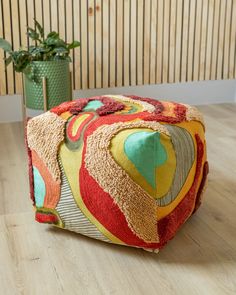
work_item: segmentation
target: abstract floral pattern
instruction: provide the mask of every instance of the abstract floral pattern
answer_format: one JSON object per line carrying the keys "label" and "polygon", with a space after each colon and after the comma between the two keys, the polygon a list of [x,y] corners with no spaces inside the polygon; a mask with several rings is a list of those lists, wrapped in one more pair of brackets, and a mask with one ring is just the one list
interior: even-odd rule
{"label": "abstract floral pattern", "polygon": [[48,223],[107,242],[142,248],[155,252],[160,249],[173,237],[184,222],[197,210],[200,205],[208,171],[203,118],[196,108],[187,105],[127,95],[105,95],[63,103],[42,115],[29,120],[27,126],[27,138],[31,195],[36,211],[36,220],[43,223]]}

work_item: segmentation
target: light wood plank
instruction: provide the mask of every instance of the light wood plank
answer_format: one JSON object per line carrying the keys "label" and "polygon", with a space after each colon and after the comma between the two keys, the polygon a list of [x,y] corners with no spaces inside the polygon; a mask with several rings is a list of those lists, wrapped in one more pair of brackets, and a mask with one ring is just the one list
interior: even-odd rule
{"label": "light wood plank", "polygon": [[207,31],[207,36],[206,55],[206,59],[205,74],[205,78],[206,80],[210,80],[211,73],[211,69],[212,51],[213,34],[213,30],[214,12],[214,0],[209,0],[208,14]]}
{"label": "light wood plank", "polygon": [[[109,0],[103,0],[103,7],[102,5],[103,11],[102,13],[103,17],[103,23],[102,40],[102,44],[103,48],[102,50],[101,48],[103,61],[100,62],[102,63],[101,70],[101,77],[103,81],[101,86],[105,88],[109,87],[109,83],[111,83],[111,87],[115,85],[115,34],[114,29],[115,31],[115,19],[111,19],[112,25],[112,27],[110,27],[110,36],[109,33],[109,19],[110,15],[109,6]],[[110,56],[110,68],[110,78],[109,75],[109,41],[112,42],[112,46],[110,46],[110,54],[112,54],[112,56]]]}
{"label": "light wood plank", "polygon": [[143,84],[149,84],[150,80],[150,29],[151,9],[151,1],[149,0],[145,0],[144,3],[144,30],[143,43],[144,41],[143,48],[143,68],[144,66],[143,73]]}
{"label": "light wood plank", "polygon": [[110,20],[109,18],[110,26],[110,33],[109,38],[110,42],[109,46],[110,46],[109,50],[110,52],[110,56],[109,65],[110,63],[109,72],[109,87],[115,87],[116,83],[116,64],[117,66],[116,59],[116,33],[117,35],[116,28],[116,22],[118,22],[116,15],[116,1],[112,0],[114,1],[110,1]]}
{"label": "light wood plank", "polygon": [[93,89],[95,86],[95,53],[94,49],[95,45],[94,40],[95,42],[95,33],[94,28],[95,30],[94,24],[95,26],[95,22],[94,13],[95,15],[94,6],[94,0],[89,0],[88,3],[88,46],[89,70],[89,88]]}
{"label": "light wood plank", "polygon": [[232,9],[232,18],[231,29],[230,40],[229,65],[229,78],[231,79],[236,78],[236,72],[235,74],[236,68],[236,53],[235,55],[236,49],[236,0],[233,0]]}
{"label": "light wood plank", "polygon": [[180,75],[181,63],[181,50],[182,32],[182,16],[183,2],[182,0],[178,0],[177,3],[177,10],[176,29],[176,43],[175,62],[175,82],[179,82],[181,77]]}
{"label": "light wood plank", "polygon": [[143,57],[144,53],[143,48],[143,28],[144,24],[143,23],[144,1],[142,0],[138,0],[137,3],[137,85],[142,85],[143,83]]}
{"label": "light wood plank", "polygon": [[[74,49],[74,67],[75,71],[74,84],[75,89],[81,89],[81,47]],[[81,40],[80,27],[80,1],[74,1],[74,17],[73,21],[74,27],[74,39],[79,41]]]}
{"label": "light wood plank", "polygon": [[230,40],[230,33],[232,21],[231,16],[232,14],[233,4],[232,0],[228,0],[226,3],[226,10],[225,25],[224,42],[224,46],[223,65],[223,79],[228,79],[229,77],[229,58]]}
{"label": "light wood plank", "polygon": [[116,57],[116,86],[119,87],[123,85],[123,61],[124,63],[123,56],[123,48],[124,44],[123,29],[124,25],[123,14],[123,1],[117,1],[117,24],[116,31],[117,29],[116,50],[117,50]]}
{"label": "light wood plank", "polygon": [[[72,19],[73,13],[73,0],[67,0],[66,3],[66,41],[67,43],[71,43],[72,42],[74,38],[73,33],[73,17]],[[72,61],[70,64],[70,68],[71,78],[72,87],[74,87],[74,69],[73,65],[74,61],[74,53],[73,55],[74,50],[72,50],[70,54],[70,57]]]}
{"label": "light wood plank", "polygon": [[193,75],[193,81],[197,81],[199,79],[200,53],[201,35],[201,28],[202,10],[202,0],[198,0],[196,3],[196,16],[195,33],[194,52],[194,56]]}
{"label": "light wood plank", "polygon": [[168,75],[169,51],[169,30],[170,18],[169,20],[170,12],[170,0],[165,0],[164,3],[164,24],[163,43],[163,67],[162,72],[163,70],[162,77],[162,81],[163,83],[167,83],[168,81]]}
{"label": "light wood plank", "polygon": [[216,79],[217,61],[218,43],[219,22],[220,6],[220,0],[215,0],[214,14],[214,18],[213,35],[213,39],[211,55],[212,55],[211,62],[211,80],[215,80]]}
{"label": "light wood plank", "polygon": [[189,22],[188,44],[188,49],[187,68],[187,81],[192,81],[193,75],[193,64],[194,46],[194,41],[195,23],[195,14],[196,0],[190,0]]}
{"label": "light wood plank", "polygon": [[136,44],[137,40],[137,9],[136,0],[130,0],[131,2],[131,19],[130,38],[130,63],[131,69],[130,67],[131,82],[131,86],[136,85],[137,81],[137,48]]}
{"label": "light wood plank", "polygon": [[82,65],[81,63],[82,69],[82,74],[81,72],[82,78],[82,89],[87,89],[88,87],[88,49],[87,45],[88,40],[87,35],[87,27],[88,9],[86,1],[83,1],[81,0],[81,55]]}
{"label": "light wood plank", "polygon": [[[14,43],[14,50],[19,50],[20,46],[20,30],[19,26],[20,22],[19,21],[18,2],[17,0],[11,0],[11,6],[12,24],[12,32]],[[22,77],[21,73],[14,72],[15,78],[15,93],[20,94],[22,91]]]}
{"label": "light wood plank", "polygon": [[163,45],[162,47],[163,39],[163,25],[164,7],[164,1],[162,0],[158,0],[157,25],[157,50],[156,57],[157,55],[156,74],[156,83],[158,84],[162,82],[162,63]]}
{"label": "light wood plank", "polygon": [[183,4],[183,18],[182,37],[182,41],[181,60],[181,82],[186,82],[187,78],[187,66],[188,46],[188,42],[189,18],[189,0],[185,0]]}
{"label": "light wood plank", "polygon": [[[51,30],[50,13],[50,7],[51,9],[50,3],[51,2],[47,0],[43,0],[43,9],[44,25],[45,30],[48,34]],[[67,0],[66,3],[67,1],[67,5],[66,7],[68,6],[70,1]],[[68,20],[69,22],[69,19]]]}
{"label": "light wood plank", "polygon": [[123,85],[126,86],[130,85],[130,0],[124,0],[124,39],[123,62],[124,66],[123,71],[123,78],[124,82]]}
{"label": "light wood plank", "polygon": [[223,63],[224,45],[224,41],[225,23],[225,18],[226,4],[226,0],[221,0],[220,10],[220,14],[219,33],[219,39],[218,46],[217,65],[217,74],[216,78],[218,79],[222,79],[223,69]]}
{"label": "light wood plank", "polygon": [[[9,1],[3,1],[3,7],[4,21],[4,25],[5,39],[13,45],[11,46],[14,46],[11,33],[11,15]],[[15,91],[14,86],[14,76],[13,67],[12,63],[6,68],[7,80],[7,94],[14,94]]]}
{"label": "light wood plank", "polygon": [[170,31],[169,50],[169,70],[168,68],[169,74],[169,83],[172,83],[176,80],[174,80],[175,70],[175,55],[176,37],[176,7],[177,1],[171,1],[170,14]]}
{"label": "light wood plank", "polygon": [[153,0],[152,2],[151,0],[151,27],[150,46],[150,84],[155,84],[156,78],[156,56],[157,38],[157,0]]}
{"label": "light wood plank", "polygon": [[[3,50],[0,50],[0,77],[1,75],[0,84],[0,95],[5,95],[7,93],[6,80],[5,64],[4,59],[4,54]],[[3,29],[4,25],[3,20],[4,19],[0,18],[0,36],[3,37]],[[1,0],[0,3],[0,15],[2,15],[2,1],[4,0]]]}
{"label": "light wood plank", "polygon": [[[51,0],[51,19],[52,31],[56,31],[57,32],[59,31],[58,24],[58,12],[57,14],[58,8],[58,1],[56,0]],[[80,5],[79,4],[78,1],[75,1],[76,6]]]}
{"label": "light wood plank", "polygon": [[202,20],[201,31],[200,56],[199,75],[199,80],[204,80],[205,76],[206,57],[206,51],[207,33],[207,29],[208,23],[207,25],[208,15],[208,5],[209,5],[208,1],[203,1],[202,10]]}
{"label": "light wood plank", "polygon": [[[102,0],[96,0],[95,4],[96,24],[95,32],[96,40],[96,47],[95,51],[96,57],[95,74],[96,78],[96,88],[101,88],[102,86],[102,40]],[[107,40],[107,50],[108,48],[108,26],[107,28],[106,36]],[[105,4],[105,5],[108,11],[108,4]],[[107,52],[107,56],[108,58],[108,54]],[[108,78],[107,81],[108,83]]]}
{"label": "light wood plank", "polygon": [[58,18],[59,24],[59,28],[58,28],[60,36],[63,39],[65,39],[66,31],[65,14],[66,7],[65,6],[65,1],[63,0],[58,0],[58,9],[59,13]]}
{"label": "light wood plank", "polygon": [[[35,18],[34,12],[35,10],[34,1],[30,0],[27,0],[27,14],[28,26],[34,29],[35,28],[34,21],[34,16]],[[29,45],[33,45],[36,43],[30,38],[28,38]]]}

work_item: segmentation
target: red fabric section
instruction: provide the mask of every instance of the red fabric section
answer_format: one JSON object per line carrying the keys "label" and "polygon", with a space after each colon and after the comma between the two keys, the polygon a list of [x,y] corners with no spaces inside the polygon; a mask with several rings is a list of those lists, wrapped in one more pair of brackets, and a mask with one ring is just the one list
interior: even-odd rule
{"label": "red fabric section", "polygon": [[203,177],[198,191],[196,199],[195,206],[193,213],[193,214],[197,211],[201,204],[201,199],[204,187],[205,187],[207,176],[209,172],[209,165],[207,161],[204,163],[203,172]]}
{"label": "red fabric section", "polygon": [[201,140],[198,134],[196,134],[195,137],[197,144],[197,161],[195,178],[193,183],[189,191],[185,197],[171,213],[167,216],[162,219],[158,222],[158,226],[160,241],[160,248],[162,248],[169,240],[173,238],[177,231],[184,222],[189,218],[192,213],[193,207],[195,202],[197,186],[201,172],[202,167],[202,163],[204,152],[204,144]]}
{"label": "red fabric section", "polygon": [[[25,131],[25,145],[27,150],[28,160],[28,169],[29,179],[30,193],[30,197],[33,203],[34,206],[35,204],[34,187],[34,181],[33,172],[32,157],[32,153],[29,147],[28,148],[27,133],[26,129],[27,127],[27,122],[25,127],[24,125]],[[28,123],[28,120],[27,121]]]}
{"label": "red fabric section", "polygon": [[55,215],[50,213],[36,212],[35,215],[35,220],[39,222],[40,223],[50,223],[57,224],[58,222],[58,217]]}
{"label": "red fabric section", "polygon": [[155,108],[155,114],[161,113],[164,109],[164,107],[162,103],[160,101],[156,100],[146,97],[141,97],[134,95],[126,95],[124,96],[129,97],[133,99],[143,101],[148,103],[154,106]]}

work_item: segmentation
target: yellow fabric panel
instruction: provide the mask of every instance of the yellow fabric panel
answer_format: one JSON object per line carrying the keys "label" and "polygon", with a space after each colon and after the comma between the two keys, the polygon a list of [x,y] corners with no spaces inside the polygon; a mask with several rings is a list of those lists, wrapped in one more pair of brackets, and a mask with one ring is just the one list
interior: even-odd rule
{"label": "yellow fabric panel", "polygon": [[67,120],[73,115],[68,111],[63,113],[59,116],[62,118],[66,120]]}
{"label": "yellow fabric panel", "polygon": [[[175,208],[185,196],[191,187],[193,183],[196,171],[196,154],[195,155],[195,159],[186,181],[182,188],[182,189],[178,195],[173,202],[166,206],[160,207],[157,208],[157,219],[159,220],[163,218],[172,212]],[[205,138],[204,129],[202,124],[196,121],[191,121],[189,122],[184,122],[176,124],[175,125],[186,129],[191,135],[193,139],[195,150],[195,154],[197,150],[196,140],[195,139],[195,134],[198,134],[202,141],[205,142]],[[201,172],[197,186],[198,189],[199,187],[201,182],[202,176],[202,170]],[[206,149],[204,152],[203,159],[203,164],[206,160]],[[159,122],[164,125],[167,123],[163,123]]]}
{"label": "yellow fabric panel", "polygon": [[60,148],[59,153],[60,158],[66,175],[71,188],[72,193],[76,201],[76,202],[80,209],[83,213],[98,229],[101,233],[114,243],[125,245],[123,244],[126,244],[117,238],[111,233],[92,215],[85,205],[81,196],[79,184],[78,180],[78,176],[81,165],[83,146],[82,144],[79,149],[76,151],[70,151],[67,147],[65,143],[63,143]]}
{"label": "yellow fabric panel", "polygon": [[136,168],[134,164],[129,160],[124,151],[124,145],[125,141],[129,135],[138,132],[153,132],[153,129],[143,128],[135,128],[123,130],[114,136],[111,141],[110,150],[112,155],[115,160],[130,176],[130,177],[154,198],[158,198],[162,196],[168,192],[174,176],[176,164],[176,160],[175,153],[170,139],[171,138],[164,134],[161,134],[161,142],[165,147],[167,153],[168,159],[166,163],[156,169],[156,175],[157,189],[154,189],[139,172]]}

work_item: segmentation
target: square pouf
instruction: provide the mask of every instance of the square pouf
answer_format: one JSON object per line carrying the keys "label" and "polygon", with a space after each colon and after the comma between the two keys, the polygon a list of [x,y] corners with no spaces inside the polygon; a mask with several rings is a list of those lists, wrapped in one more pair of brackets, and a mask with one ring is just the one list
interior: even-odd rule
{"label": "square pouf", "polygon": [[26,140],[28,148],[30,185],[31,197],[35,207],[37,222],[47,223],[97,239],[111,243],[141,248],[156,252],[172,239],[180,227],[199,208],[208,172],[203,117],[196,108],[188,105],[133,96],[113,95],[107,95],[89,98],[83,98],[64,103],[39,116],[30,119],[27,124]]}

